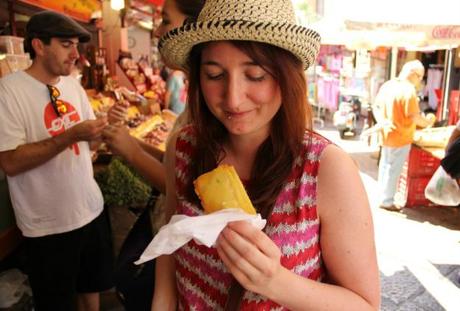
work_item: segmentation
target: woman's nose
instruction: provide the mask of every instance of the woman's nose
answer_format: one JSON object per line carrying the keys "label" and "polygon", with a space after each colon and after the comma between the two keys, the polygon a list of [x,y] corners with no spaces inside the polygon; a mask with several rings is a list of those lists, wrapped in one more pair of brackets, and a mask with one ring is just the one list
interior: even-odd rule
{"label": "woman's nose", "polygon": [[236,77],[230,77],[227,79],[226,88],[226,92],[225,96],[226,100],[226,105],[231,111],[236,112],[240,109],[239,108],[242,98],[243,91],[243,86],[240,82]]}

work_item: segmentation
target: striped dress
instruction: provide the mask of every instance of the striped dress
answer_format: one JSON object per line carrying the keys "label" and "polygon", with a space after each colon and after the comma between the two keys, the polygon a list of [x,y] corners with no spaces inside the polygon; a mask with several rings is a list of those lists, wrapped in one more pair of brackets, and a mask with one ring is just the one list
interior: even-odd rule
{"label": "striped dress", "polygon": [[[295,164],[276,201],[273,211],[269,217],[264,231],[278,246],[282,253],[281,262],[283,266],[297,274],[313,280],[321,281],[324,275],[324,269],[319,242],[320,223],[316,211],[316,181],[319,165],[319,157],[324,149],[329,143],[325,138],[310,132],[306,132],[303,143],[304,149],[301,156],[295,159]],[[233,278],[223,264],[214,248],[208,248],[191,241],[175,252],[174,256],[176,261],[176,278],[178,293],[179,310],[223,310]],[[176,150],[176,181],[178,200],[178,213],[190,216],[202,215],[202,210],[184,198],[185,186],[190,177],[189,166],[194,150],[194,135],[193,128],[189,126],[182,129],[177,141]],[[241,303],[241,310],[286,310],[286,309],[260,295],[246,290]]]}

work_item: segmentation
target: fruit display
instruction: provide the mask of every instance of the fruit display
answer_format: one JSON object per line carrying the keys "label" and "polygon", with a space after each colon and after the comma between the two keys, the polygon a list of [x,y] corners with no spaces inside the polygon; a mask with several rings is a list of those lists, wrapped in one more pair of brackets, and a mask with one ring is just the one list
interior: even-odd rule
{"label": "fruit display", "polygon": [[92,108],[95,113],[95,114],[108,112],[107,111],[115,104],[115,100],[113,98],[105,96],[99,93],[99,94],[92,96],[89,97],[90,103]]}
{"label": "fruit display", "polygon": [[119,62],[120,66],[123,70],[126,75],[130,80],[132,82],[136,89],[139,93],[143,93],[147,90],[146,79],[145,75],[141,72],[139,71],[139,67],[137,63],[132,59],[128,57],[123,57]]}
{"label": "fruit display", "polygon": [[174,124],[175,120],[175,116],[167,114],[161,113],[163,114],[156,114],[152,116],[139,115],[138,118],[142,118],[143,122],[136,127],[132,127],[130,123],[136,122],[140,119],[132,119],[128,121],[128,126],[131,126],[130,134],[137,138],[142,139],[143,141],[152,145],[163,151],[165,150],[165,143],[168,136]]}
{"label": "fruit display", "polygon": [[126,125],[131,129],[134,129],[138,127],[147,120],[148,120],[149,117],[145,115],[139,114],[135,116],[130,118],[126,121]]}
{"label": "fruit display", "polygon": [[159,149],[161,150],[165,150],[165,143],[170,132],[171,128],[167,126],[167,125],[164,121],[160,123],[159,123],[152,128],[150,132],[149,132],[142,138],[144,142],[148,143],[155,146]]}
{"label": "fruit display", "polygon": [[166,84],[164,80],[156,72],[155,74],[153,70],[150,66],[146,57],[142,57],[138,63],[129,57],[123,57],[119,62],[119,64],[122,69],[124,73],[131,82],[139,94],[142,94],[145,98],[153,100],[161,105],[162,105],[166,88]]}
{"label": "fruit display", "polygon": [[148,118],[143,122],[136,127],[130,130],[130,134],[135,137],[141,139],[149,132],[158,124],[162,122],[163,122],[163,120],[160,115],[153,115]]}

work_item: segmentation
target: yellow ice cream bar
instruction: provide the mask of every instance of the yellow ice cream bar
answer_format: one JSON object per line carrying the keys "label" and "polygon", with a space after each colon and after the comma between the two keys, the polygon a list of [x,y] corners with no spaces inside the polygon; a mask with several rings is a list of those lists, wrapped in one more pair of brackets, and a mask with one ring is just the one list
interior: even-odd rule
{"label": "yellow ice cream bar", "polygon": [[236,171],[233,166],[224,164],[219,166],[215,169],[198,177],[194,182],[194,188],[196,193],[200,199],[203,207],[206,213],[212,213],[212,212],[227,208],[240,208],[249,214],[256,214],[256,211],[253,206]]}

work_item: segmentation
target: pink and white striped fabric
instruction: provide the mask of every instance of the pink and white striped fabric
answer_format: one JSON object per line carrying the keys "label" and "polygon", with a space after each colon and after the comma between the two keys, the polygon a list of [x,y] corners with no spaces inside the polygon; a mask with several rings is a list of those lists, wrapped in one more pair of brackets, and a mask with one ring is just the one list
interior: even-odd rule
{"label": "pink and white striped fabric", "polygon": [[[276,201],[273,211],[268,220],[265,232],[278,246],[282,253],[281,263],[285,267],[297,274],[316,281],[321,281],[324,275],[324,270],[319,242],[320,223],[316,211],[316,181],[319,165],[319,158],[323,150],[330,142],[317,134],[307,131],[304,138],[302,155],[295,160],[295,164]],[[179,300],[179,310],[223,310],[233,278],[231,274],[226,270],[215,249],[199,245],[192,241],[175,252],[176,266],[176,276]],[[192,216],[202,215],[204,211],[200,207],[188,202],[184,197],[185,186],[190,177],[189,166],[194,150],[195,141],[193,128],[189,126],[181,130],[176,147],[176,180],[178,200],[177,213]],[[241,310],[286,310],[280,306],[264,297],[249,291],[245,291],[241,305]]]}

